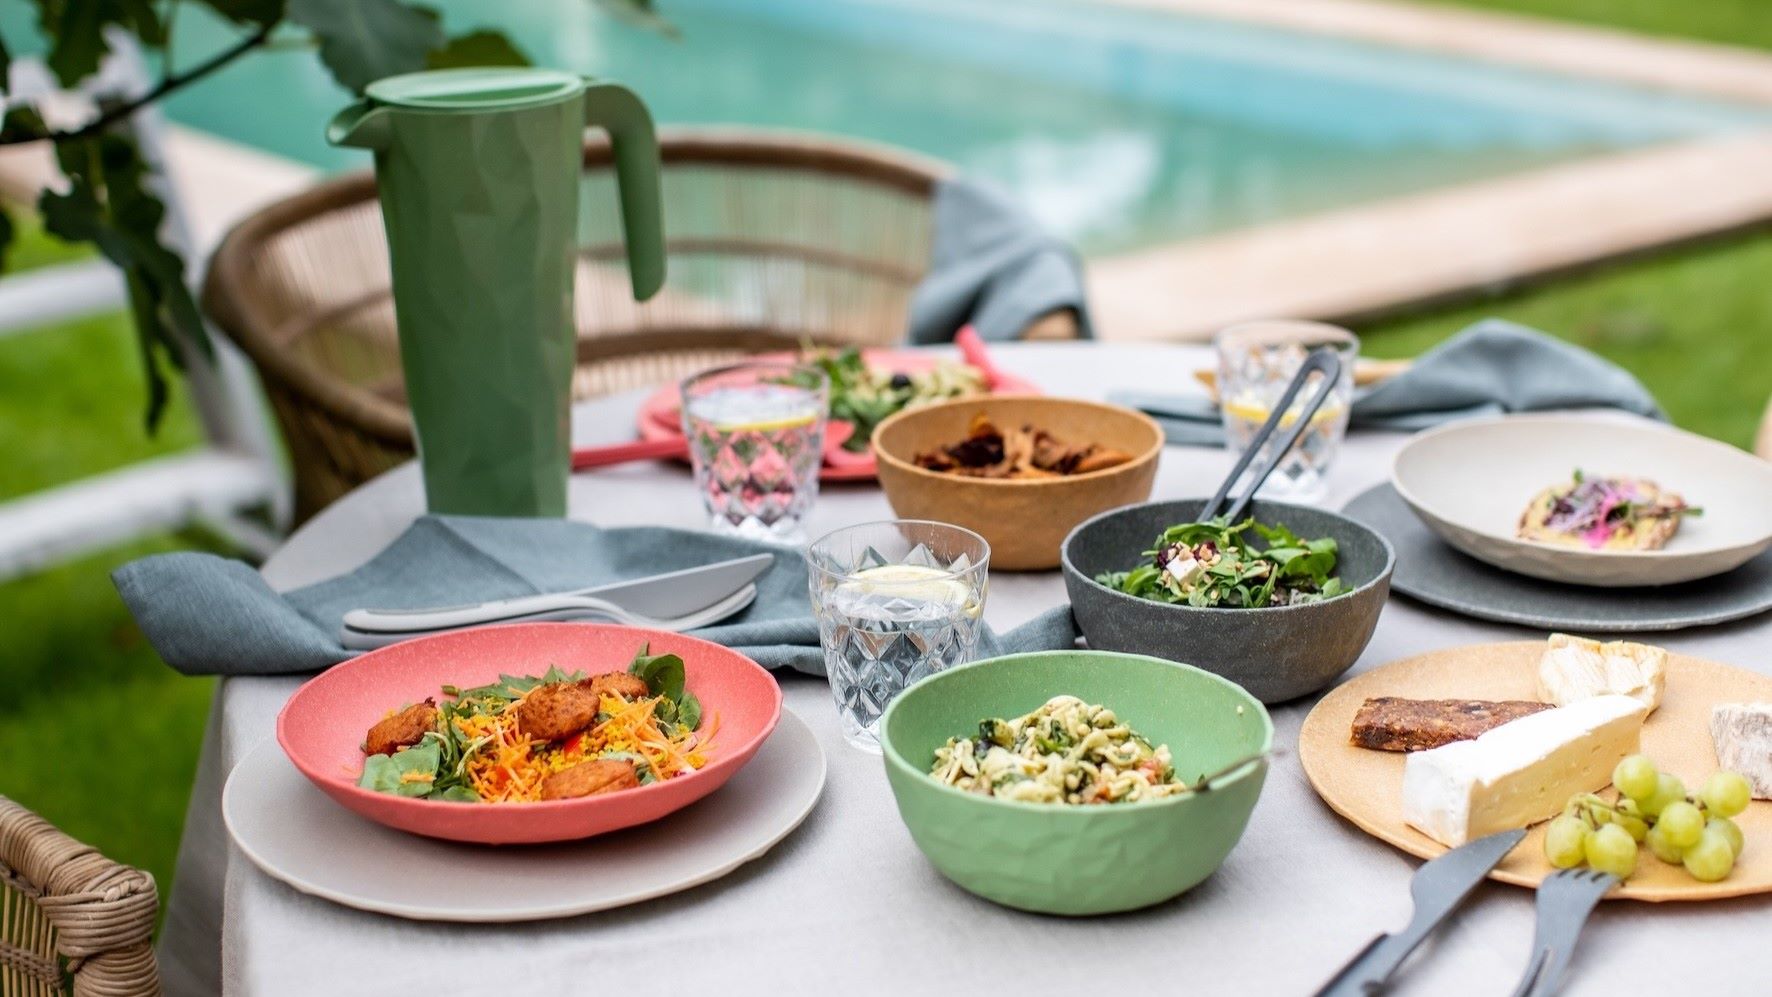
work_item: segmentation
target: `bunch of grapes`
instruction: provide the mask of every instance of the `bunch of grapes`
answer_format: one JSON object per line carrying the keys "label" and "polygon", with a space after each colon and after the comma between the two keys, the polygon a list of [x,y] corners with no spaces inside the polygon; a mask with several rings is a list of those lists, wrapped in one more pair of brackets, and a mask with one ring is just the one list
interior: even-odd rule
{"label": "bunch of grapes", "polygon": [[1572,797],[1563,814],[1550,821],[1544,841],[1545,856],[1556,868],[1572,868],[1582,864],[1625,880],[1636,870],[1639,843],[1645,845],[1660,861],[1683,866],[1692,877],[1703,882],[1716,882],[1728,876],[1744,846],[1743,834],[1732,818],[1745,811],[1751,801],[1751,788],[1745,778],[1735,772],[1719,771],[1710,775],[1697,794],[1689,796],[1681,779],[1659,770],[1646,755],[1631,755],[1621,760],[1613,772],[1613,783],[1621,795],[1615,804],[1589,793]]}

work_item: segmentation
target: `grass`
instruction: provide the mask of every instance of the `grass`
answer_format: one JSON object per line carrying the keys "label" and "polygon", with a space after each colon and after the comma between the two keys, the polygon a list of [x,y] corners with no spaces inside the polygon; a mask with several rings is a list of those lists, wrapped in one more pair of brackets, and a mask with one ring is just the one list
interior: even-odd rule
{"label": "grass", "polygon": [[1666,253],[1646,260],[1616,265],[1449,310],[1382,323],[1360,330],[1366,353],[1387,357],[1414,356],[1468,324],[1494,315],[1547,331],[1590,349],[1630,370],[1656,395],[1677,425],[1747,448],[1772,392],[1772,339],[1759,333],[1772,322],[1772,296],[1764,293],[1766,274],[1772,274],[1772,235],[1760,234]]}
{"label": "grass", "polygon": [[[0,756],[0,791],[112,857],[150,870],[165,890],[171,882],[177,844],[213,682],[173,674],[144,642],[108,580],[111,569],[139,555],[203,545],[196,534],[149,538],[0,585],[0,618],[9,622],[0,670]],[[0,436],[7,458],[0,462],[0,499],[15,497],[150,456],[186,448],[200,438],[196,423],[183,399],[174,402],[157,436],[148,437],[142,425],[144,395],[130,327],[121,315],[109,315],[0,338]],[[26,226],[11,265],[24,268],[58,262],[79,255]]]}
{"label": "grass", "polygon": [[[0,618],[12,622],[0,666],[8,694],[0,706],[0,789],[117,859],[147,868],[168,887],[212,682],[176,676],[143,642],[107,580],[111,568],[145,553],[203,545],[201,537],[157,536],[0,586]],[[1632,370],[1659,396],[1677,423],[1696,431],[1746,446],[1772,386],[1772,300],[1763,288],[1772,269],[1772,235],[1758,234],[1657,256],[1430,314],[1374,324],[1360,330],[1371,354],[1412,356],[1473,321],[1493,315],[1529,324],[1588,347]],[[158,436],[150,438],[141,429],[142,389],[130,331],[121,316],[110,316],[0,339],[0,434],[8,459],[0,462],[0,498],[12,497],[193,443],[199,434],[187,407],[176,400]],[[1647,32],[1772,48],[1772,23],[1763,0],[1467,0],[1465,6],[1560,17]],[[41,265],[73,254],[30,230],[15,251],[13,266]]]}

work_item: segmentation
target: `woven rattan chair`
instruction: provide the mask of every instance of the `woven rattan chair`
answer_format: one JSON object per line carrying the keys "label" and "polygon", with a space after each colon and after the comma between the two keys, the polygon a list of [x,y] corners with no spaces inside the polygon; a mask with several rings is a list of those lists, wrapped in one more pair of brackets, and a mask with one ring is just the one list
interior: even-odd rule
{"label": "woven rattan chair", "polygon": [[[712,364],[801,343],[890,345],[903,337],[911,293],[929,266],[934,185],[946,173],[941,165],[863,144],[752,132],[664,132],[661,136],[669,280],[662,292],[642,305],[629,297],[609,149],[600,139],[587,142],[576,305],[580,350],[574,393],[581,398],[667,382]],[[203,301],[213,321],[256,363],[294,461],[297,520],[413,454],[412,428],[403,397],[385,243],[373,177],[366,172],[342,176],[259,211],[230,232],[212,259]],[[1072,338],[1077,327],[1069,311],[1044,317],[1028,338]]]}
{"label": "woven rattan chair", "polygon": [[0,995],[7,997],[136,997],[161,993],[151,941],[158,905],[155,881],[147,872],[111,861],[8,798],[0,796]]}

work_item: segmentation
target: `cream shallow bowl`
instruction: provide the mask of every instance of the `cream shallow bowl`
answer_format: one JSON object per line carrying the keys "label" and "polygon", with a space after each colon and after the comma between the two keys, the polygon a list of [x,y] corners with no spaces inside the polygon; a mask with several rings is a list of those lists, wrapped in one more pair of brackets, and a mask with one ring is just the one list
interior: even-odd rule
{"label": "cream shallow bowl", "polygon": [[[1772,544],[1772,464],[1718,441],[1646,421],[1575,415],[1519,415],[1457,422],[1416,436],[1398,452],[1392,467],[1392,486],[1426,526],[1457,550],[1505,570],[1558,582],[1605,587],[1670,585],[1720,574],[1742,565]],[[1647,478],[1704,510],[1702,516],[1687,517],[1663,549],[1650,551],[1595,550],[1524,540],[1514,536],[1522,511],[1542,489],[1568,480],[1577,468],[1588,475]]]}

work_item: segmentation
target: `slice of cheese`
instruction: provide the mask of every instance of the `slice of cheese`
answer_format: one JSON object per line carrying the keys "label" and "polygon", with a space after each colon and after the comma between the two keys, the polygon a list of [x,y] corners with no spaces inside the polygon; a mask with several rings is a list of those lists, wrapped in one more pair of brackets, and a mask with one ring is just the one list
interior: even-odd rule
{"label": "slice of cheese", "polygon": [[1648,712],[1643,703],[1630,696],[1603,695],[1513,720],[1475,738],[1406,756],[1403,787],[1403,809],[1406,822],[1451,848],[1495,832],[1523,827],[1558,814],[1574,794],[1594,791],[1606,786],[1619,759],[1638,750],[1641,727]]}
{"label": "slice of cheese", "polygon": [[1603,644],[1597,641],[1558,633],[1550,635],[1547,648],[1539,663],[1537,693],[1539,699],[1562,706],[1596,696],[1611,694],[1630,696],[1639,700],[1652,712],[1659,704],[1665,687],[1666,651],[1658,647],[1625,641],[1615,641]]}
{"label": "slice of cheese", "polygon": [[1720,704],[1713,707],[1710,725],[1719,768],[1739,773],[1749,781],[1754,799],[1772,800],[1772,702]]}

